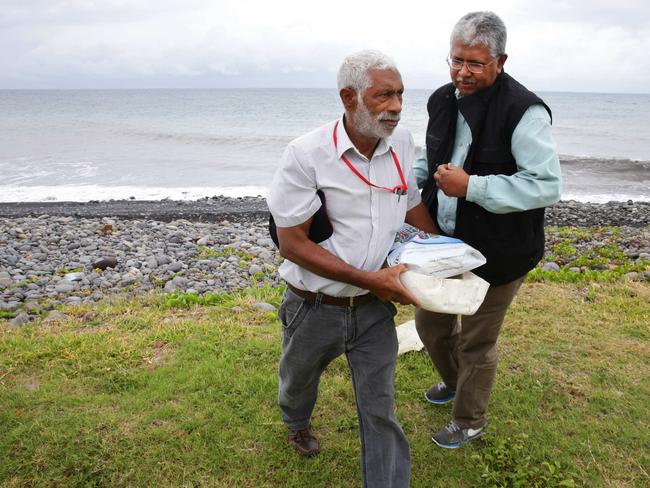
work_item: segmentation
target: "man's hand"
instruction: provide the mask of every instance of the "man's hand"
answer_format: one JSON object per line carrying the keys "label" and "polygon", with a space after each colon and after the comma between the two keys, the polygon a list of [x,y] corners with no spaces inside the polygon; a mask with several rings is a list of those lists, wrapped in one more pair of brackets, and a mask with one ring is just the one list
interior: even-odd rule
{"label": "man's hand", "polygon": [[404,265],[382,269],[376,272],[363,271],[351,266],[316,244],[308,238],[307,234],[311,223],[311,218],[308,221],[297,226],[287,228],[277,227],[280,246],[280,252],[282,256],[318,275],[331,279],[351,284],[370,291],[384,301],[396,301],[402,304],[411,304],[418,305],[416,299],[404,288],[398,276],[408,268]]}
{"label": "man's hand", "polygon": [[394,267],[384,268],[374,273],[371,273],[372,277],[369,279],[368,290],[384,301],[395,301],[406,306],[410,304],[420,306],[415,298],[402,284],[399,278],[400,274],[408,269],[403,263]]}
{"label": "man's hand", "polygon": [[449,163],[439,165],[433,177],[435,180],[438,187],[443,191],[445,195],[452,197],[464,197],[466,196],[469,179],[469,175],[461,168],[453,165]]}

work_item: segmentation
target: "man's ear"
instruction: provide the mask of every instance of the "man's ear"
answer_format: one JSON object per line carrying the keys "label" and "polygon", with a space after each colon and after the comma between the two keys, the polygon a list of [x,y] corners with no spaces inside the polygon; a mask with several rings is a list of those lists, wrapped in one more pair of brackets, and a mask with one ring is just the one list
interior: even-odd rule
{"label": "man's ear", "polygon": [[340,97],[346,111],[353,111],[356,109],[358,100],[357,99],[357,94],[355,90],[351,88],[344,88],[340,90]]}
{"label": "man's ear", "polygon": [[501,73],[501,72],[503,69],[503,67],[508,57],[508,55],[504,53],[505,54],[500,55],[497,61],[497,73]]}

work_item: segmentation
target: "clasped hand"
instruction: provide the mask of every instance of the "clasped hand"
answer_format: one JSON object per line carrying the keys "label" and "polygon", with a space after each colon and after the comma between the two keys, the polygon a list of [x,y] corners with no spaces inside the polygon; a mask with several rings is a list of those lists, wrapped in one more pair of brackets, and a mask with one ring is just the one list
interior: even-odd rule
{"label": "clasped hand", "polygon": [[450,163],[446,163],[438,166],[436,171],[433,176],[438,187],[442,190],[445,195],[452,197],[464,197],[466,196],[469,179],[469,175],[461,168],[453,165]]}

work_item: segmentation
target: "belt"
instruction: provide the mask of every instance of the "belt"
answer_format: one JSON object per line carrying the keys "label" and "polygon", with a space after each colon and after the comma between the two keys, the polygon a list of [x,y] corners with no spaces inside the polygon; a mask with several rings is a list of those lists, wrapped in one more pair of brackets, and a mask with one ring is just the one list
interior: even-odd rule
{"label": "belt", "polygon": [[[342,297],[335,297],[320,293],[320,303],[328,305],[343,306],[357,306],[370,303],[375,297],[371,292],[360,296]],[[306,301],[312,303],[316,302],[318,294],[311,292],[299,289],[288,283],[287,282],[287,287],[295,294],[302,298]]]}

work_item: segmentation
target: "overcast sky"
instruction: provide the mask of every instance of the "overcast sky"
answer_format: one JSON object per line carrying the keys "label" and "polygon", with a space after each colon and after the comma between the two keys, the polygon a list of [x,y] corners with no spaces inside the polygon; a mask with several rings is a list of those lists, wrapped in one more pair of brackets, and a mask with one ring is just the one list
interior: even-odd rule
{"label": "overcast sky", "polygon": [[650,0],[534,0],[441,2],[397,0],[328,0],[315,2],[297,0],[4,0],[0,5],[0,88],[309,87],[335,87],[335,73],[344,55],[363,48],[377,48],[393,56],[400,68],[407,88],[433,88],[449,80],[445,59],[449,49],[449,34],[454,23],[467,11],[490,9],[502,17],[508,29],[506,70],[533,90],[650,93]]}

